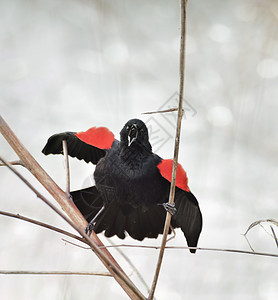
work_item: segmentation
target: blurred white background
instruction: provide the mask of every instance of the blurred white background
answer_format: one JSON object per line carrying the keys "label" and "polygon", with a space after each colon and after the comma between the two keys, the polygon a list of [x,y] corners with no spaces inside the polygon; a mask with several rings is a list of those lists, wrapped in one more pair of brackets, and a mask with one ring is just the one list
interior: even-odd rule
{"label": "blurred white background", "polygon": [[[63,158],[59,156],[46,157],[40,152],[49,136],[57,132],[85,130],[92,126],[107,126],[117,135],[126,120],[136,117],[148,122],[149,126],[158,126],[159,132],[151,136],[153,144],[159,138],[166,142],[153,148],[164,158],[172,157],[174,137],[173,114],[148,116],[140,114],[170,105],[168,99],[179,90],[179,1],[112,1],[0,0],[0,86],[0,112],[19,138],[39,162],[61,187],[65,187]],[[183,122],[179,161],[188,172],[190,188],[198,199],[203,213],[204,225],[199,243],[199,247],[216,247],[250,250],[242,234],[253,221],[266,218],[278,218],[278,171],[277,167],[278,135],[277,118],[278,100],[278,0],[195,0],[188,3],[186,72],[185,93],[187,111]],[[193,256],[186,250],[166,250],[156,294],[156,299],[264,299],[277,299],[278,290],[277,258],[199,251]],[[40,270],[105,271],[103,266],[90,251],[83,250],[63,242],[58,234],[18,220],[0,216],[0,268],[11,270]],[[114,279],[97,277],[0,275],[1,298],[7,300],[24,299],[128,299]],[[72,230],[8,170],[2,166],[0,170],[0,209],[20,214]],[[156,264],[158,250],[123,248],[124,252],[134,263],[150,286]],[[71,159],[72,190],[90,185],[88,178],[93,173],[93,165]],[[256,251],[278,253],[273,239],[259,226],[250,231],[249,239]],[[145,295],[145,288],[125,261],[114,248],[112,253]],[[0,136],[0,155],[9,160],[18,159],[4,139]],[[17,167],[39,190],[44,190],[25,169]],[[178,231],[178,235],[169,245],[185,245],[185,237]],[[161,244],[159,240],[143,240],[142,245]],[[127,238],[124,243],[140,243]],[[115,244],[124,242],[113,237]],[[101,240],[109,244],[101,234]]]}

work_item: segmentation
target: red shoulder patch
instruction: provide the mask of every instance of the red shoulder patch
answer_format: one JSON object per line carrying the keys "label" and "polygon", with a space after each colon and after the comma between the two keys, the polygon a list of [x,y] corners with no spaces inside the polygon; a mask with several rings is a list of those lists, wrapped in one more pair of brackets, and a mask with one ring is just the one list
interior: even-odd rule
{"label": "red shoulder patch", "polygon": [[[162,176],[170,182],[171,182],[172,177],[173,161],[172,159],[163,159],[157,166]],[[185,171],[182,166],[178,163],[177,170],[176,182],[176,186],[185,191],[190,192],[190,190],[188,186],[188,180],[187,175]]]}
{"label": "red shoulder patch", "polygon": [[108,129],[105,127],[93,127],[84,132],[78,132],[74,135],[77,137],[82,141],[88,144],[101,149],[110,149],[114,140],[115,140],[114,134]]}

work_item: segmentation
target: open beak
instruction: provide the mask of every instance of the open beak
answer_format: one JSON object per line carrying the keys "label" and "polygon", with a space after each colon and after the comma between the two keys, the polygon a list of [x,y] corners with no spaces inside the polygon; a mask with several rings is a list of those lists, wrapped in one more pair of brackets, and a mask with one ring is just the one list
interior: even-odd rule
{"label": "open beak", "polygon": [[138,129],[136,124],[133,124],[130,129],[128,135],[128,147],[137,139],[138,133]]}

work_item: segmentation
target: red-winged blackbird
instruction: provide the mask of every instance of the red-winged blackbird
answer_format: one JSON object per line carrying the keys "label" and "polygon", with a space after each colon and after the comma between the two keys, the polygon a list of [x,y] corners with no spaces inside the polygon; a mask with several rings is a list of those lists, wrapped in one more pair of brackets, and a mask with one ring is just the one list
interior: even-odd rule
{"label": "red-winged blackbird", "polygon": [[[71,192],[73,201],[89,223],[86,232],[94,230],[96,234],[104,231],[106,237],[110,237],[116,235],[123,240],[127,232],[132,238],[142,241],[145,237],[155,238],[163,232],[166,210],[172,214],[171,224],[172,228],[181,228],[190,247],[196,247],[202,227],[202,217],[196,197],[190,192],[186,173],[180,164],[178,164],[175,194],[175,207],[168,206],[168,202],[173,162],[170,158],[166,160],[153,153],[149,140],[147,127],[141,120],[133,119],[126,123],[120,133],[120,141],[115,139],[113,133],[104,127],[93,127],[84,132],[67,132],[53,135],[48,140],[46,145],[42,151],[45,155],[63,153],[62,140],[66,140],[70,156],[96,164],[94,175],[95,186],[77,191]],[[195,249],[191,249],[191,253],[195,253]]]}

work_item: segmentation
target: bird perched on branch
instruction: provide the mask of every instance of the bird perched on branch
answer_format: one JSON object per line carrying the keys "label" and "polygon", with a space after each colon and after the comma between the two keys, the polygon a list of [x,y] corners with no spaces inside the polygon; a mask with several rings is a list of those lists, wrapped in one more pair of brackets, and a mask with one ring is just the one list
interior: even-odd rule
{"label": "bird perched on branch", "polygon": [[[149,142],[148,129],[142,120],[132,119],[125,124],[120,133],[120,141],[115,139],[113,133],[104,127],[93,127],[84,132],[66,132],[53,135],[48,140],[46,145],[42,151],[45,155],[63,153],[62,141],[66,139],[68,148],[68,155],[97,165],[94,174],[95,186],[72,192],[71,195],[75,204],[89,223],[85,231],[90,234],[93,229],[96,234],[104,231],[105,236],[110,237],[115,235],[122,239],[126,237],[126,232],[133,238],[140,241],[146,238],[157,238],[159,234],[163,233],[166,211],[172,213],[171,228],[181,228],[187,241],[188,246],[196,247],[202,227],[202,215],[197,200],[188,187],[188,181],[186,173],[179,163],[177,169],[175,196],[175,206],[168,203],[173,163],[172,159],[163,159],[152,152],[152,148]],[[190,249],[190,252],[195,253],[196,249]]]}

